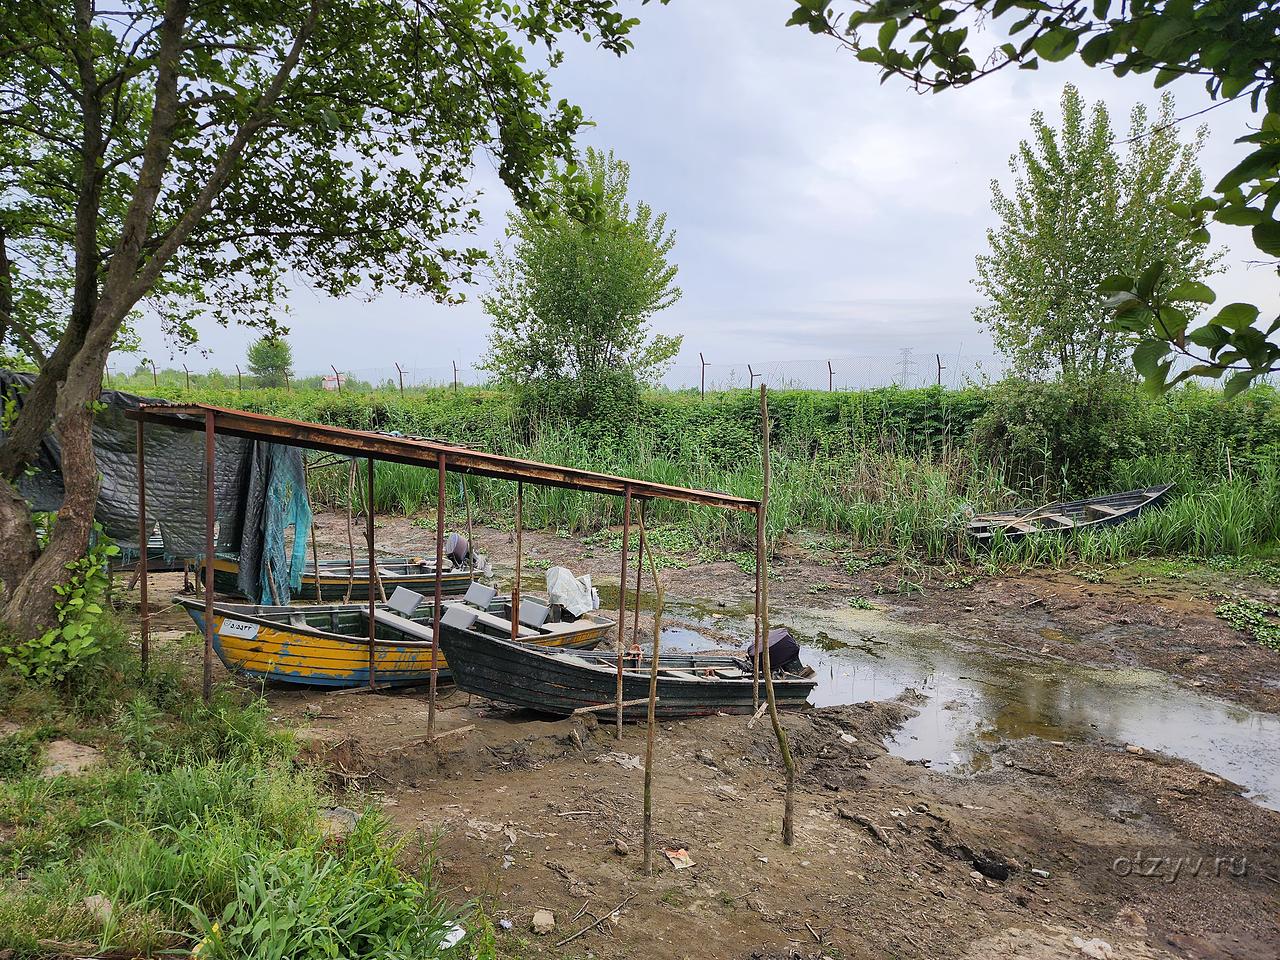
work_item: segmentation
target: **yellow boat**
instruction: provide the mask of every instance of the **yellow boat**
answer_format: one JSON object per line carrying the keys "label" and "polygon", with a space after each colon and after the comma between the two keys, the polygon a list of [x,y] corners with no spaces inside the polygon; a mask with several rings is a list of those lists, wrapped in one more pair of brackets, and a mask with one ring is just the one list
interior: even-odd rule
{"label": "yellow boat", "polygon": [[[356,604],[276,606],[215,602],[213,609],[213,648],[229,671],[262,680],[330,687],[354,687],[369,683],[368,628],[369,606]],[[418,684],[430,678],[433,605],[426,603],[406,617],[382,605],[376,606],[374,659],[377,684],[390,686]],[[616,628],[616,622],[593,611],[578,618],[535,626],[519,626],[520,641],[540,646],[591,649]],[[498,596],[479,615],[493,629],[510,631],[510,601]],[[183,596],[176,600],[184,606],[200,631],[204,631],[205,607],[203,601]],[[448,663],[438,650],[438,669],[448,678]]]}

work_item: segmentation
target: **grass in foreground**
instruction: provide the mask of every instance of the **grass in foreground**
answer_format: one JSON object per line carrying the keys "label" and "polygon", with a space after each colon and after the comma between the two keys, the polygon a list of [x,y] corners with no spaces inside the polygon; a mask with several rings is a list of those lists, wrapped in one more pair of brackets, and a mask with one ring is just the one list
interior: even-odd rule
{"label": "grass in foreground", "polygon": [[[225,691],[209,707],[184,695],[170,700],[156,692],[177,689],[154,681],[95,721],[62,709],[44,692],[6,685],[5,706],[43,704],[44,717],[0,741],[0,946],[23,958],[114,951],[143,957],[169,951],[209,958],[281,960],[490,956],[492,936],[482,917],[474,924],[480,932],[455,948],[442,945],[456,924],[455,912],[439,894],[430,874],[431,857],[423,851],[426,872],[418,876],[402,867],[404,841],[394,838],[384,817],[368,810],[345,839],[325,837],[318,811],[329,802],[317,773],[293,763],[290,742],[269,729],[263,701],[243,703]],[[90,774],[45,780],[36,776],[42,742],[57,731],[103,747],[111,761]]]}

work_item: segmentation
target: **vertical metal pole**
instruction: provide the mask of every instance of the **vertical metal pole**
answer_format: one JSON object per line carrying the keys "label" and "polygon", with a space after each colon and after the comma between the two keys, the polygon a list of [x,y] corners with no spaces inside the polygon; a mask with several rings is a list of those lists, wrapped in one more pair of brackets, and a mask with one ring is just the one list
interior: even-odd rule
{"label": "vertical metal pole", "polygon": [[941,387],[941,380],[942,372],[944,368],[941,362],[940,354],[935,354],[937,365],[937,385]]}
{"label": "vertical metal pole", "polygon": [[456,396],[458,387],[458,370],[456,361],[452,361],[453,367],[453,391]]}
{"label": "vertical metal pole", "polygon": [[[375,472],[374,461],[370,456],[367,460],[366,537],[369,551],[368,562],[368,685],[370,690],[376,689],[375,640],[376,636],[376,601],[374,585],[377,574],[374,537],[374,486]],[[317,568],[317,584],[319,579],[319,569]]]}
{"label": "vertical metal pole", "polygon": [[402,398],[404,393],[403,371],[398,362],[394,362],[398,373],[399,383],[399,391]]}
{"label": "vertical metal pole", "polygon": [[336,388],[339,395],[342,391],[342,379],[341,375],[335,366],[331,365],[331,369],[334,371],[335,375]]}
{"label": "vertical metal pole", "polygon": [[832,363],[829,359],[827,362],[828,370],[828,392],[833,392],[833,372]]}
{"label": "vertical metal pole", "polygon": [[763,651],[763,664],[762,669],[771,719],[786,773],[782,830],[784,845],[791,846],[794,842],[793,808],[794,804],[795,768],[786,733],[780,722],[773,683],[768,636],[769,621],[768,598],[767,555],[764,548],[764,535],[771,481],[770,433],[766,388],[762,383],[760,390],[760,402],[762,426],[762,489],[759,509],[761,518],[758,522],[757,567],[759,580],[758,601],[762,615]]}
{"label": "vertical metal pole", "polygon": [[[652,770],[656,723],[657,681],[660,658],[660,639],[664,600],[664,591],[653,552],[650,551],[648,560],[655,593],[654,638],[651,654],[647,717],[645,767],[644,780],[642,841],[643,845],[643,869],[646,876],[651,875],[652,867]],[[639,517],[641,544],[645,541],[644,511],[642,502]]]}
{"label": "vertical metal pole", "polygon": [[186,392],[189,393],[190,391],[190,372],[184,363],[183,367],[185,376]]}
{"label": "vertical metal pole", "polygon": [[214,617],[215,496],[215,430],[214,413],[207,409],[205,414],[206,520],[204,643],[202,686],[203,697],[206,703],[211,700]]}
{"label": "vertical metal pole", "polygon": [[237,372],[238,390],[239,392],[243,392],[242,373],[237,363],[236,368]]}
{"label": "vertical metal pole", "polygon": [[699,353],[701,368],[701,398],[705,400],[705,371],[706,363],[702,352]]}
{"label": "vertical metal pole", "polygon": [[434,591],[434,622],[432,634],[431,666],[428,713],[428,738],[434,737],[439,658],[439,640],[442,616],[442,580],[443,548],[446,502],[446,460],[444,454],[440,452],[438,459],[437,519],[436,526],[436,557]]}
{"label": "vertical metal pole", "polygon": [[633,629],[632,638],[634,642],[638,642],[638,621],[641,602],[641,581],[646,545],[646,531],[644,522],[645,500],[640,500],[638,516],[639,524],[639,539],[636,576]]}
{"label": "vertical metal pole", "polygon": [[620,741],[622,737],[624,634],[625,625],[627,566],[629,543],[632,495],[630,484],[625,484],[624,489],[624,514],[623,535],[621,549],[621,566],[618,608],[618,629],[616,643],[616,738]]}
{"label": "vertical metal pole", "polygon": [[758,504],[755,511],[756,517],[756,554],[755,577],[754,628],[754,644],[752,650],[752,670],[753,710],[759,710],[759,686],[762,645],[761,619],[762,609],[761,572],[764,568],[764,541],[765,537],[764,512]]}
{"label": "vertical metal pole", "polygon": [[140,584],[140,629],[141,663],[142,673],[146,673],[149,666],[150,619],[148,595],[149,578],[147,554],[150,532],[146,517],[145,442],[145,423],[140,414],[137,424],[138,507],[139,511],[139,535],[140,553],[137,570]]}
{"label": "vertical metal pole", "polygon": [[153,377],[153,388],[158,388],[158,379],[154,362],[152,361],[148,361],[152,371]]}
{"label": "vertical metal pole", "polygon": [[523,482],[518,479],[516,495],[515,526],[515,560],[513,584],[511,603],[511,638],[513,642],[517,641],[519,624],[521,595],[521,587],[523,560],[522,545],[523,513]]}

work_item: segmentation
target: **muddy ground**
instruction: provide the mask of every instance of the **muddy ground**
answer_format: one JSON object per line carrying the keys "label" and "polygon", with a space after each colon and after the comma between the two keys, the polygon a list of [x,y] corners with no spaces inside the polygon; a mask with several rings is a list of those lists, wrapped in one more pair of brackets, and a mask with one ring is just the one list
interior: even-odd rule
{"label": "muddy ground", "polygon": [[[1242,797],[1237,786],[1190,763],[1098,738],[1060,741],[1032,735],[988,745],[991,761],[965,775],[939,772],[892,754],[886,745],[921,702],[910,690],[892,700],[800,711],[784,721],[799,764],[795,846],[780,843],[782,796],[777,744],[767,721],[750,728],[744,717],[716,717],[661,726],[656,743],[653,877],[642,876],[641,819],[643,729],[627,726],[621,743],[592,719],[549,722],[445,689],[437,742],[427,741],[425,695],[265,691],[279,723],[297,729],[306,757],[324,766],[350,805],[378,803],[399,826],[435,844],[438,877],[457,901],[477,900],[498,925],[500,955],[516,957],[803,958],[1082,957],[1280,958],[1280,814]],[[792,608],[847,607],[851,598],[874,598],[903,623],[937,624],[960,640],[979,638],[1030,662],[1148,668],[1169,675],[1190,692],[1209,692],[1266,713],[1280,713],[1279,655],[1247,639],[1214,616],[1215,593],[1231,591],[1271,598],[1270,586],[1197,567],[1171,578],[1111,570],[1099,584],[1065,571],[992,578],[971,570],[912,570],[873,563],[851,573],[839,551],[798,539],[771,566],[770,605],[779,620]],[[719,609],[750,606],[753,577],[732,562],[698,563],[690,556],[687,567],[664,573],[669,596],[714,635]],[[617,592],[618,552],[554,534],[525,533],[526,583],[539,581],[546,561],[563,563]],[[189,625],[166,601],[182,575],[162,575],[152,584],[159,636],[196,669],[200,647],[180,638]],[[419,553],[431,534],[408,520],[387,517],[377,531],[380,550]],[[509,534],[485,528],[475,538],[503,574],[514,560]],[[334,557],[346,551],[345,520],[323,516],[320,553]],[[555,930],[535,935],[530,922],[539,908],[554,913]],[[686,849],[693,866],[676,870],[661,850]],[[723,640],[742,641],[742,620],[726,619]]]}

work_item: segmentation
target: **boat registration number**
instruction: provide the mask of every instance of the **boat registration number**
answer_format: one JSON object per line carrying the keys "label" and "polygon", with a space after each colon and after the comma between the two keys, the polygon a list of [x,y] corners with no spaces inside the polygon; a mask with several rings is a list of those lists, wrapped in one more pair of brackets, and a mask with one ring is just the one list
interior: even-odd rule
{"label": "boat registration number", "polygon": [[256,637],[258,630],[257,624],[237,620],[224,617],[219,631],[220,635],[229,636],[244,639],[250,639]]}

